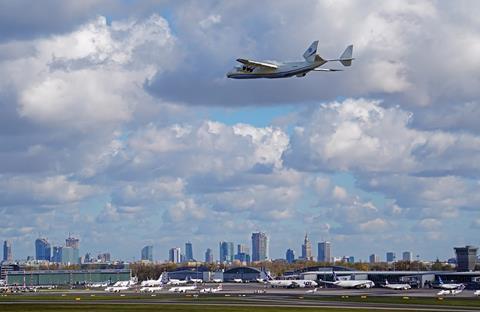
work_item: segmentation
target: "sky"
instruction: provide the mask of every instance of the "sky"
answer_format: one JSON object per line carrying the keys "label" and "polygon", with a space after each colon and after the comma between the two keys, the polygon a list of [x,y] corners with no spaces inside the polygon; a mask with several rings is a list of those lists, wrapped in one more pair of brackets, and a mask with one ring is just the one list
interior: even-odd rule
{"label": "sky", "polygon": [[[480,26],[478,1],[312,1],[267,0],[263,1],[96,1],[0,1],[0,240],[12,240],[15,258],[21,259],[34,254],[34,239],[45,236],[55,245],[62,245],[69,233],[81,239],[81,253],[110,252],[115,259],[138,260],[142,246],[153,244],[155,260],[167,259],[168,249],[192,241],[196,258],[203,259],[205,248],[212,248],[217,259],[219,241],[249,244],[252,231],[265,231],[270,239],[270,257],[283,258],[288,248],[293,248],[299,256],[304,235],[307,231],[316,255],[318,241],[330,240],[334,256],[352,256],[365,260],[372,253],[411,251],[423,259],[446,259],[453,256],[453,246],[479,245],[480,215],[480,87]],[[313,40],[319,40],[318,53],[325,58],[337,58],[348,44],[354,44],[354,65],[336,73],[311,72],[304,78],[236,80],[224,76],[240,57],[261,60],[298,60]]]}

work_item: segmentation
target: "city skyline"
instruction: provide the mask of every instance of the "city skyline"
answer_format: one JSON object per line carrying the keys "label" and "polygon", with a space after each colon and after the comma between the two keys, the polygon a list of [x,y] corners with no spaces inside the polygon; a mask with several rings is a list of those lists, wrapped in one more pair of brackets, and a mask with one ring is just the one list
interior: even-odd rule
{"label": "city skyline", "polygon": [[[81,240],[80,250],[97,254],[109,251],[114,258],[139,259],[141,246],[153,245],[157,260],[167,257],[169,248],[192,241],[194,258],[202,259],[207,247],[218,257],[218,241],[250,244],[250,233],[261,231],[269,234],[269,258],[283,258],[288,247],[301,256],[300,243],[308,231],[314,258],[319,241],[330,240],[336,256],[352,255],[365,261],[372,252],[384,259],[387,251],[395,251],[399,258],[406,249],[424,259],[445,259],[454,256],[450,246],[479,245],[480,217],[478,187],[480,180],[480,91],[478,87],[480,43],[477,16],[479,1],[346,1],[342,2],[306,0],[305,6],[293,0],[265,0],[243,15],[249,1],[148,1],[139,6],[135,1],[49,1],[43,3],[18,1],[0,2],[0,208],[2,220],[0,239],[12,242],[15,258],[34,256],[33,242],[39,237],[47,237],[52,246],[63,246],[68,232]],[[225,77],[240,57],[259,60],[301,60],[305,50],[318,39],[318,54],[325,59],[337,58],[347,45],[353,44],[353,64],[345,71],[334,73],[312,72],[301,78],[239,81]]]}

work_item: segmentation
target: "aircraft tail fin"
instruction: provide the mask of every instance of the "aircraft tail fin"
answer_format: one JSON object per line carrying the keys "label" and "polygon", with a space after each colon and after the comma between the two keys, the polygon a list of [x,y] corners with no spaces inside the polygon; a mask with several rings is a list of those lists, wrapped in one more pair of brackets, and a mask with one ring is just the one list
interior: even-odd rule
{"label": "aircraft tail fin", "polygon": [[311,62],[315,61],[315,59],[317,51],[318,44],[318,40],[317,40],[313,42],[312,43],[306,51],[304,52],[303,57],[304,57],[306,61]]}
{"label": "aircraft tail fin", "polygon": [[341,62],[343,66],[351,66],[353,58],[352,59],[353,53],[353,45],[349,45],[344,51],[340,57],[339,61]]}

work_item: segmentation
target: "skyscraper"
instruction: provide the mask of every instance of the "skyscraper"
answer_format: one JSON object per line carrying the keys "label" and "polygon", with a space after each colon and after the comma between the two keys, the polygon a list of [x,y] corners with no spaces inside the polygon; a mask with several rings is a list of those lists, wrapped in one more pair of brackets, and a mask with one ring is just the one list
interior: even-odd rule
{"label": "skyscraper", "polygon": [[375,254],[371,254],[369,257],[369,262],[371,263],[375,263],[379,262],[379,256]]}
{"label": "skyscraper", "polygon": [[153,261],[153,247],[152,245],[148,245],[144,247],[143,247],[141,251],[141,260],[148,261],[154,262]]}
{"label": "skyscraper", "polygon": [[389,262],[394,262],[396,258],[396,256],[395,252],[387,252],[386,255],[386,261]]}
{"label": "skyscraper", "polygon": [[[64,252],[62,247],[62,251],[62,263],[79,263],[79,239],[71,236],[70,234],[69,236],[66,240],[66,248],[71,248],[71,250],[67,250]],[[68,256],[63,256],[63,252]]]}
{"label": "skyscraper", "polygon": [[191,242],[187,242],[186,244],[185,242],[185,255],[186,261],[194,261],[193,252],[193,247]]}
{"label": "skyscraper", "polygon": [[35,242],[36,260],[45,260],[50,261],[51,259],[51,246],[47,239],[43,238],[37,238]]}
{"label": "skyscraper", "polygon": [[262,232],[255,232],[257,233],[252,233],[252,261],[263,261],[268,259],[268,238],[266,234]]}
{"label": "skyscraper", "polygon": [[286,261],[289,263],[293,263],[295,260],[295,255],[294,250],[290,249],[287,249],[286,254]]}
{"label": "skyscraper", "polygon": [[320,262],[324,262],[328,263],[331,262],[332,257],[331,250],[331,243],[327,241],[322,242],[318,243],[318,255],[317,260]]}
{"label": "skyscraper", "polygon": [[13,260],[12,245],[10,241],[5,240],[3,246],[3,261],[8,262],[12,262]]}
{"label": "skyscraper", "polygon": [[181,248],[177,247],[173,248],[172,247],[169,251],[169,261],[175,263],[180,263],[181,261]]}
{"label": "skyscraper", "polygon": [[66,247],[70,247],[72,248],[79,249],[79,239],[77,238],[75,238],[70,235],[69,236],[66,240]]}
{"label": "skyscraper", "polygon": [[234,258],[234,246],[233,242],[225,242],[223,241],[219,243],[219,258],[220,262],[232,262]]}
{"label": "skyscraper", "polygon": [[462,247],[455,247],[454,249],[456,254],[457,262],[457,271],[461,272],[464,271],[473,271],[475,268],[477,260],[477,252],[478,248],[477,247],[466,245],[468,246]]}
{"label": "skyscraper", "polygon": [[52,251],[52,255],[51,260],[52,262],[61,263],[62,259],[61,258],[61,251],[62,247],[58,246],[54,246]]}
{"label": "skyscraper", "polygon": [[208,248],[207,247],[205,254],[205,262],[208,263],[213,263],[213,254],[212,249]]}
{"label": "skyscraper", "polygon": [[409,251],[404,251],[402,255],[402,259],[403,261],[407,261],[411,262],[413,259],[412,253]]}
{"label": "skyscraper", "polygon": [[304,242],[302,245],[302,259],[305,260],[313,260],[312,253],[311,243],[310,242],[307,233],[305,235]]}

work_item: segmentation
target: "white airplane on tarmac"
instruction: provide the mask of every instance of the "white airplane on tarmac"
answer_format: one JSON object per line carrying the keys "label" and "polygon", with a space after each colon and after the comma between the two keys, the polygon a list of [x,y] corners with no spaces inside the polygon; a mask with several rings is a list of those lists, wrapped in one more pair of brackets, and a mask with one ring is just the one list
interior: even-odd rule
{"label": "white airplane on tarmac", "polygon": [[243,280],[239,278],[235,278],[234,280],[233,278],[233,282],[238,283],[243,283]]}
{"label": "white airplane on tarmac", "polygon": [[456,289],[444,289],[440,290],[437,294],[439,296],[448,295],[452,295],[454,296],[461,293],[464,289],[465,287],[462,283],[462,286]]}
{"label": "white airplane on tarmac", "polygon": [[161,291],[164,288],[161,286],[155,286],[153,287],[142,287],[140,290],[140,292],[148,292],[153,293]]}
{"label": "white airplane on tarmac", "polygon": [[476,290],[473,294],[476,296],[480,296],[480,290]]}
{"label": "white airplane on tarmac", "polygon": [[286,279],[277,280],[271,279],[273,280],[268,280],[267,283],[272,287],[296,288],[303,288],[314,287],[318,286],[318,283],[312,280],[306,280],[294,279],[290,280]]}
{"label": "white airplane on tarmac", "polygon": [[167,283],[167,285],[175,285],[173,286],[180,285],[186,285],[188,281],[186,280],[173,279],[169,279]]}
{"label": "white airplane on tarmac", "polygon": [[126,281],[119,281],[117,282],[113,285],[104,289],[107,292],[119,292],[124,291],[129,289],[137,283],[137,282],[136,278],[131,278],[130,280]]}
{"label": "white airplane on tarmac", "polygon": [[222,284],[221,284],[216,288],[205,288],[200,290],[200,293],[215,293],[220,291],[223,290]]}
{"label": "white airplane on tarmac", "polygon": [[189,282],[197,284],[198,282],[198,284],[202,284],[203,283],[203,279],[199,279],[188,277],[187,280]]}
{"label": "white airplane on tarmac", "polygon": [[219,278],[215,279],[210,280],[214,283],[222,283],[223,281],[223,279],[217,279]]}
{"label": "white airplane on tarmac", "polygon": [[385,285],[382,287],[396,290],[406,290],[411,289],[411,285],[410,285],[406,283],[397,283],[391,284],[387,281],[389,280],[385,280]]}
{"label": "white airplane on tarmac", "polygon": [[142,287],[154,287],[163,285],[164,275],[164,273],[163,272],[157,280],[150,280],[142,281],[141,284]]}
{"label": "white airplane on tarmac", "polygon": [[195,285],[191,286],[185,286],[173,287],[168,290],[169,292],[182,293],[186,293],[188,291],[193,291],[197,289],[197,286]]}
{"label": "white airplane on tarmac", "polygon": [[287,62],[257,61],[240,58],[236,60],[243,65],[237,66],[231,71],[227,73],[227,78],[242,79],[267,78],[283,78],[295,76],[298,77],[304,77],[309,71],[332,72],[341,71],[341,69],[318,68],[328,62],[338,61],[344,66],[351,66],[352,60],[355,60],[352,56],[353,52],[353,45],[348,46],[338,59],[324,59],[317,54],[318,40],[313,42],[303,55],[305,61]]}
{"label": "white airplane on tarmac", "polygon": [[453,290],[460,289],[461,287],[462,291],[465,286],[464,284],[460,283],[444,283],[440,276],[439,278],[438,276],[439,285],[439,289],[440,288],[444,290]]}
{"label": "white airplane on tarmac", "polygon": [[370,280],[342,280],[337,277],[335,273],[334,271],[333,274],[334,282],[329,281],[321,280],[321,282],[338,286],[344,288],[371,288],[375,286],[374,282]]}
{"label": "white airplane on tarmac", "polygon": [[306,293],[308,294],[312,294],[317,292],[318,290],[318,288],[314,288],[314,289],[307,290]]}

